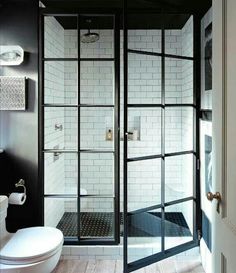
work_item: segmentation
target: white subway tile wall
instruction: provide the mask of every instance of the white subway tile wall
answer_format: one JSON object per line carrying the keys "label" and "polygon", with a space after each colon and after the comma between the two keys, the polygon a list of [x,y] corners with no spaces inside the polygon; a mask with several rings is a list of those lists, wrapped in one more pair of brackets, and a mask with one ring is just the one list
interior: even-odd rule
{"label": "white subway tile wall", "polygon": [[[129,103],[161,103],[161,62],[160,57],[143,56],[129,53]],[[129,110],[129,131],[138,130],[138,136],[136,140],[130,140],[128,144],[130,157],[159,154],[161,150],[161,109],[140,109]],[[81,103],[100,104],[114,104],[114,69],[113,62],[87,62],[81,62]],[[131,210],[155,204],[160,201],[160,160],[148,160],[139,165],[129,165],[129,209]],[[110,155],[83,153],[81,157],[81,186],[89,193],[101,195],[112,193],[114,184],[113,165],[113,160]],[[81,110],[81,148],[108,149],[113,149],[113,141],[106,141],[106,132],[114,127],[112,108],[83,108]],[[62,65],[50,63],[47,68],[47,76],[45,84],[47,102],[74,104],[77,100],[77,66],[71,61]],[[193,103],[193,61],[172,59],[168,58],[166,62],[165,78],[166,92],[166,103]],[[57,110],[51,109],[45,120],[46,132],[45,138],[47,147],[77,148],[77,114],[72,108],[64,109]],[[165,111],[166,115],[166,152],[192,150],[193,142],[193,113],[191,108],[176,107]],[[53,162],[52,157],[48,158],[47,174],[45,178],[47,188],[50,192],[60,187],[66,192],[73,192],[77,185],[77,158],[71,153],[60,155],[58,160]],[[48,17],[45,26],[47,35],[45,35],[47,56],[54,57],[72,57],[76,54],[77,42],[77,30],[64,30],[54,18]],[[188,194],[191,190],[193,172],[192,167],[192,161],[183,156],[168,161],[167,187],[166,191],[167,199],[177,199]],[[193,42],[192,37],[193,23],[192,16],[181,30],[166,30],[166,48],[168,53],[192,56]],[[157,30],[131,30],[129,34],[129,47],[133,49],[161,52],[161,32]],[[99,33],[100,39],[94,44],[81,44],[81,57],[113,57],[114,43],[112,30],[92,30]],[[83,211],[95,212],[104,211],[111,212],[113,204],[111,200],[82,198]],[[121,158],[121,210],[123,206],[123,80],[123,35],[121,31]],[[59,219],[59,210],[49,201],[45,211],[46,224],[56,223],[56,219]],[[77,208],[76,200],[69,202],[64,202],[64,211],[76,212]],[[63,131],[54,130],[55,123],[63,123]]]}
{"label": "white subway tile wall", "polygon": [[[63,103],[64,99],[64,67],[62,62],[47,62],[45,65],[45,103]],[[64,130],[55,130],[55,124],[60,124],[64,126],[65,122],[64,113],[56,108],[45,108],[45,112],[44,127],[45,133],[44,137],[45,141],[45,148],[63,148],[65,136],[64,135]],[[56,58],[64,56],[64,30],[54,17],[45,17],[45,34],[44,38],[45,42],[45,47],[44,49],[46,57],[52,57]],[[64,155],[59,156],[58,160],[54,161],[53,153],[49,154],[45,154],[45,172],[44,176],[45,184],[45,193],[56,192],[59,186],[63,192],[65,189],[65,181],[64,177],[65,173]],[[60,220],[64,213],[65,209],[64,203],[57,200],[47,198],[45,199],[44,210],[45,225],[50,226],[56,226]]]}

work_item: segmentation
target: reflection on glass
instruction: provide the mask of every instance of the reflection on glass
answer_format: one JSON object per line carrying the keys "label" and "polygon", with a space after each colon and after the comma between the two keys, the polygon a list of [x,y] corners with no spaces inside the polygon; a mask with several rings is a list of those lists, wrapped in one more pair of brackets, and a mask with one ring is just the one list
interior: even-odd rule
{"label": "reflection on glass", "polygon": [[[132,29],[128,30],[128,48],[131,49],[135,50],[153,52],[160,53],[162,49],[161,48],[161,34],[162,34],[160,29],[144,29],[144,26],[143,29]],[[138,20],[140,20],[140,15],[129,15],[128,19],[132,20],[132,18],[137,21]],[[154,15],[148,14],[149,18],[153,16]],[[141,17],[145,16],[143,13]],[[156,20],[156,17],[155,19],[152,20]],[[150,26],[147,27],[150,28]]]}
{"label": "reflection on glass", "polygon": [[149,211],[137,214],[129,214],[128,219],[128,262],[132,262],[138,259],[144,258],[150,256],[155,253],[161,252],[161,237],[162,235],[161,230],[162,226],[161,221],[161,214],[160,210],[152,210],[154,211]]}
{"label": "reflection on glass", "polygon": [[156,205],[161,203],[161,159],[152,159],[148,160],[144,160],[140,161],[129,162],[128,167],[128,194],[129,198],[128,205],[128,211],[132,211],[143,208]]}
{"label": "reflection on glass", "polygon": [[188,201],[182,203],[166,207],[165,210],[165,249],[167,249],[178,246],[182,244],[193,240],[193,201]]}
{"label": "reflection on glass", "polygon": [[194,111],[192,107],[166,107],[165,112],[165,152],[170,153],[188,151],[193,151],[193,111]]}
{"label": "reflection on glass", "polygon": [[165,158],[165,202],[167,202],[193,196],[193,161],[193,157],[195,157],[191,154],[186,154],[188,155],[183,155],[168,157]]}
{"label": "reflection on glass", "polygon": [[154,155],[158,155],[161,154],[161,112],[160,108],[130,108],[128,112],[128,132],[131,132],[128,136],[128,158],[134,157]]}

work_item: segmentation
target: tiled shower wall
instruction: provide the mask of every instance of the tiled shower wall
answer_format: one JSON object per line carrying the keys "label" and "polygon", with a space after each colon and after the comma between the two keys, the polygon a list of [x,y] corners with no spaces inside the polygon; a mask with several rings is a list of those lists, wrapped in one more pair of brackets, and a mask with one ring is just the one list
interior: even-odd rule
{"label": "tiled shower wall", "polygon": [[[64,103],[64,66],[62,62],[49,62],[45,64],[45,102],[50,103]],[[64,126],[65,120],[64,113],[56,108],[45,108],[45,147],[48,148],[63,148],[65,138],[64,131],[55,130],[55,124],[63,124]],[[59,186],[63,192],[65,189],[64,181],[60,178],[64,177],[65,173],[64,155],[62,154],[58,160],[54,161],[54,157],[53,153],[47,153],[45,156],[45,193],[57,192]],[[58,58],[64,54],[64,31],[61,25],[52,17],[45,17],[45,55],[48,56]],[[64,203],[51,199],[46,199],[45,204],[45,224],[51,226],[56,226],[58,222],[64,213]]]}
{"label": "tiled shower wall", "polygon": [[[159,57],[154,57],[129,54],[129,103],[161,103],[161,61]],[[160,161],[160,159],[143,161],[139,163],[130,163],[129,172],[129,210],[156,204],[160,202]],[[136,141],[129,141],[129,157],[156,154],[160,154],[161,148],[161,114],[160,109],[150,109],[134,109],[129,111],[129,118],[130,130],[138,129],[140,138]],[[113,104],[114,83],[112,62],[81,62],[81,103],[100,104]],[[86,189],[89,194],[112,194],[113,170],[113,157],[108,154],[81,154],[81,188]],[[105,140],[105,132],[113,127],[113,108],[81,108],[81,148],[89,148],[112,149],[112,142]],[[192,88],[193,83],[192,72],[192,61],[183,60],[166,59],[166,103],[192,103]],[[166,108],[166,152],[174,152],[184,150],[192,150],[192,109]],[[174,157],[166,161],[166,200],[171,200],[183,197],[189,192],[189,185],[192,185],[192,162],[190,156]],[[58,160],[48,165],[47,184],[53,190],[53,184],[57,192],[59,187],[66,192],[76,193],[77,177],[77,163],[75,154],[61,154]],[[50,146],[57,146],[77,149],[77,112],[71,108],[70,109],[56,110],[58,116],[62,115],[60,121],[48,118],[47,125],[52,131],[49,137],[51,142]],[[77,32],[73,30],[65,30],[52,18],[48,18],[48,29],[56,23],[56,28],[50,28],[57,33],[50,33],[45,38],[54,45],[58,43],[56,53],[62,56],[71,57],[76,56],[77,38]],[[167,53],[191,56],[192,48],[192,17],[181,30],[166,30],[166,48]],[[77,97],[77,65],[73,62],[64,62],[64,74],[60,78],[63,82],[61,92],[54,84],[52,99],[55,99],[55,94],[60,94],[65,103],[72,104],[76,103]],[[129,48],[143,50],[161,52],[161,32],[157,30],[129,30]],[[111,30],[100,30],[100,41],[93,44],[81,44],[81,57],[113,57],[113,34]],[[103,199],[89,200],[84,199],[81,210],[92,211],[112,211],[112,201]],[[65,202],[65,211],[76,211],[76,202]],[[123,126],[123,95],[122,72],[121,75],[121,129]],[[121,132],[121,195],[122,195],[123,137]],[[53,123],[63,123],[63,131],[55,132]],[[59,65],[49,67],[53,74],[58,75]],[[122,31],[121,34],[121,72],[123,68],[122,60]],[[59,50],[59,45],[64,45],[64,53]],[[52,218],[53,213],[48,210],[47,215]],[[62,134],[64,138],[56,138]],[[185,208],[184,214],[189,214]],[[53,77],[49,80],[53,82]]]}

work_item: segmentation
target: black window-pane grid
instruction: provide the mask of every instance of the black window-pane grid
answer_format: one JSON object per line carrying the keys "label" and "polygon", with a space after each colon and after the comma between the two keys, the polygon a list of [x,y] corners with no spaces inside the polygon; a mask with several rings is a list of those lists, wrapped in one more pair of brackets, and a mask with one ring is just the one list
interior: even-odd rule
{"label": "black window-pane grid", "polygon": [[[150,107],[154,106],[163,108],[162,117],[162,140],[163,138],[162,145],[162,155],[158,155],[162,157],[163,166],[162,169],[162,173],[164,173],[165,167],[165,157],[168,156],[168,157],[182,154],[191,153],[196,154],[194,145],[194,151],[186,151],[182,153],[173,153],[165,154],[165,143],[164,139],[165,131],[165,124],[164,119],[165,115],[165,111],[164,111],[166,107],[171,107],[184,106],[196,108],[198,106],[195,104],[165,104],[165,58],[174,58],[186,60],[190,60],[195,61],[195,57],[188,57],[169,54],[165,54],[165,39],[164,28],[162,31],[162,52],[159,54],[148,52],[144,52],[140,51],[138,52],[135,50],[131,50],[127,48],[125,52],[128,57],[128,53],[134,53],[150,55],[158,56],[162,56],[162,90],[161,95],[162,103],[158,105],[150,105],[152,104],[142,105],[145,107]],[[165,178],[163,174],[162,179],[162,193],[163,191],[162,200],[162,205],[158,206],[162,208],[162,223],[163,221],[162,230],[162,254],[165,255],[164,250],[165,249],[164,245],[165,243],[163,239],[165,232],[164,227],[165,229],[165,207],[174,204],[178,203],[182,203],[186,201],[192,200],[196,203],[195,197],[191,197],[173,201],[174,202],[169,202],[165,203],[164,197],[165,198],[164,190]],[[135,104],[130,104],[126,103],[123,105],[127,108],[130,107],[141,107],[141,105]],[[129,270],[130,264],[128,264],[124,266],[125,272],[130,272],[134,270]],[[127,251],[124,251],[125,261],[127,261]],[[128,165],[128,161],[132,161],[132,158],[126,158],[127,163]],[[195,131],[193,127],[194,134],[193,136],[195,139]],[[193,209],[193,215],[197,214]],[[128,86],[127,88],[127,98],[128,96]],[[196,96],[195,92],[193,92],[193,96]],[[194,115],[193,120],[197,117]],[[126,65],[128,67],[128,61]],[[128,115],[126,118],[128,119]],[[126,45],[127,47],[127,40]],[[125,112],[128,113],[128,111]],[[124,47],[125,49],[125,44]],[[128,180],[127,183],[128,185]],[[195,226],[194,229],[195,231]],[[135,264],[135,263],[130,263]]]}
{"label": "black window-pane grid", "polygon": [[[80,30],[79,25],[80,17],[77,13],[77,22],[78,44],[78,58],[44,58],[44,52],[43,54],[42,61],[52,61],[59,60],[66,61],[64,60],[73,61],[77,61],[78,63],[78,93],[80,94],[80,61],[110,61],[114,62],[116,58],[81,58],[80,55]],[[80,129],[78,125],[78,150],[80,150],[80,151],[70,151],[72,150],[67,151],[63,150],[64,151],[58,150],[58,152],[73,152],[79,153],[78,154],[78,164],[80,168],[80,161],[79,154],[84,152],[101,153],[115,153],[115,151],[95,150],[97,151],[91,150],[87,150],[83,151],[81,150],[80,149]],[[117,106],[113,105],[88,105],[90,104],[82,105],[80,103],[80,95],[78,97],[78,105],[75,106],[80,108],[85,107],[111,107],[115,108]],[[42,103],[42,107],[72,107],[75,105],[44,105],[44,103]],[[47,150],[42,151],[44,152],[57,152],[57,151],[50,150],[49,149]],[[60,14],[47,14],[50,16],[57,16]],[[79,124],[80,124],[80,118],[78,114],[78,123]],[[80,206],[78,203],[78,211],[80,211]],[[114,48],[114,57],[116,50],[114,46]],[[115,18],[115,15],[110,15],[114,18]],[[115,199],[117,197],[111,196]],[[79,236],[77,240],[80,240]],[[78,184],[78,188],[81,188],[80,187]],[[114,218],[115,216],[115,211],[114,212]],[[114,37],[115,35],[115,30],[114,32]],[[79,235],[79,230],[78,232],[78,237]],[[78,219],[78,223],[79,225],[79,221]],[[44,25],[44,20],[43,23]],[[44,102],[44,97],[43,100]],[[115,218],[114,221],[115,223]],[[78,183],[79,184],[79,180]],[[114,208],[115,209],[115,205]]]}

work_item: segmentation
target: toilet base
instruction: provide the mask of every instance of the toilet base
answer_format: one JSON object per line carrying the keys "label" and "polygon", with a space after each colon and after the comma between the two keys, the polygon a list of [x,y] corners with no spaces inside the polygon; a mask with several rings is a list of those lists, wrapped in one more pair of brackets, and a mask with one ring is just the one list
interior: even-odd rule
{"label": "toilet base", "polygon": [[50,257],[42,261],[35,263],[28,264],[22,265],[8,265],[0,263],[0,272],[3,273],[51,273],[55,268],[60,258],[62,249],[60,249],[60,250]]}

